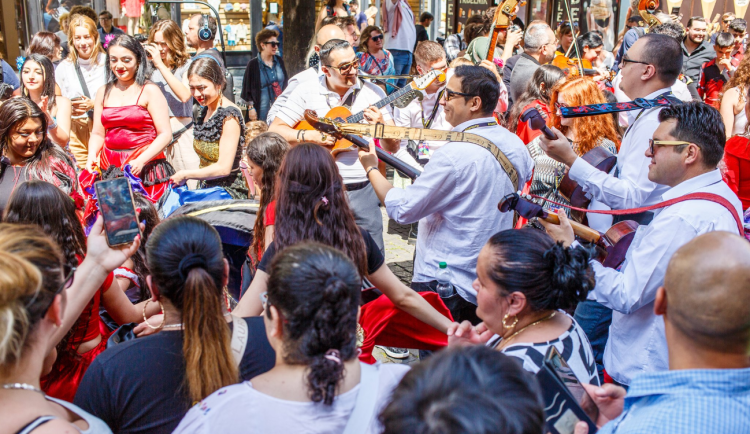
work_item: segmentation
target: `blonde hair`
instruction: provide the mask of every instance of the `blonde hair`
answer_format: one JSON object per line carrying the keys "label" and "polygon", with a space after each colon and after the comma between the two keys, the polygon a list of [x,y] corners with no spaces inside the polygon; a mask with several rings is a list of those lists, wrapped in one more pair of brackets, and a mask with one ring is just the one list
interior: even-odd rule
{"label": "blonde hair", "polygon": [[17,367],[32,330],[43,317],[54,298],[56,290],[62,285],[62,255],[56,244],[44,234],[41,228],[31,225],[5,224],[0,224],[0,373],[6,375]]}
{"label": "blonde hair", "polygon": [[87,29],[90,35],[95,42],[95,46],[92,55],[91,60],[93,64],[98,65],[98,60],[99,54],[106,54],[99,38],[99,33],[96,26],[96,23],[88,17],[83,15],[74,15],[70,21],[68,28],[69,53],[68,60],[73,63],[76,63],[78,59],[78,54],[73,41],[74,41],[75,29],[78,27],[83,27]]}
{"label": "blonde hair", "polygon": [[162,20],[156,22],[151,29],[149,35],[148,40],[149,44],[154,42],[155,33],[161,31],[165,42],[169,49],[167,54],[166,65],[173,68],[179,68],[186,64],[190,56],[186,51],[185,42],[185,36],[179,26],[173,20]]}

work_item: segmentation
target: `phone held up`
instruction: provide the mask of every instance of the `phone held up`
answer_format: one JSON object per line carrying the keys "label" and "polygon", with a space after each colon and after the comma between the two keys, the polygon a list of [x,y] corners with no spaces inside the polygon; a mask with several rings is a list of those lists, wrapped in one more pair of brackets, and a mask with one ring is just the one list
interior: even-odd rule
{"label": "phone held up", "polygon": [[545,407],[546,431],[553,434],[573,434],[577,422],[584,421],[588,426],[590,434],[596,433],[597,429],[595,422],[598,417],[598,409],[572,370],[559,353],[555,347],[551,346],[547,352],[542,367],[536,375],[541,388]]}
{"label": "phone held up", "polygon": [[127,178],[122,177],[109,180],[99,181],[95,183],[98,203],[104,222],[108,245],[112,247],[131,243],[135,240],[136,236],[141,234],[134,203],[132,190]]}

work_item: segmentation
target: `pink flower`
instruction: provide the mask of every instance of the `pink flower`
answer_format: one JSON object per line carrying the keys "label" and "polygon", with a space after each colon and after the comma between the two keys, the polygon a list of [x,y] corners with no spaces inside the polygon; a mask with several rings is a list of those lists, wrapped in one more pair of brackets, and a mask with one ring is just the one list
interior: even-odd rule
{"label": "pink flower", "polygon": [[116,35],[114,34],[109,34],[105,36],[105,40],[102,47],[106,49],[112,40],[115,39]]}

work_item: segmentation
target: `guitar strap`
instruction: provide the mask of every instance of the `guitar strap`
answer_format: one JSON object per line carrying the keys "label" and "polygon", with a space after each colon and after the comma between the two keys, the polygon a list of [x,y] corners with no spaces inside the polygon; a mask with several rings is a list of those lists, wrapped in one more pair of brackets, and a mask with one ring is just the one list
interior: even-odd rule
{"label": "guitar strap", "polygon": [[349,110],[351,110],[351,108],[356,100],[356,98],[360,90],[361,90],[362,84],[361,80],[357,79],[357,81],[360,85],[360,88],[356,89],[353,90],[346,99],[343,103],[342,106],[343,106]]}
{"label": "guitar strap", "polygon": [[690,200],[707,200],[721,205],[727,209],[732,215],[737,225],[739,233],[744,236],[744,230],[743,221],[732,204],[725,198],[713,193],[699,192],[697,193],[692,193],[665,201],[651,205],[632,209],[616,210],[590,210],[560,203],[535,195],[530,195],[531,197],[544,200],[555,205],[578,211],[589,213],[613,215],[639,214],[644,212],[667,207],[682,202]]}
{"label": "guitar strap", "polygon": [[613,103],[608,103],[578,106],[576,107],[560,107],[562,117],[567,118],[606,114],[610,113],[654,108],[658,107],[682,104],[682,102],[670,92],[666,92],[653,99],[648,100],[643,98],[638,98],[633,101]]}
{"label": "guitar strap", "polygon": [[515,189],[519,188],[517,171],[504,153],[489,140],[478,135],[464,132],[435,130],[416,128],[390,126],[378,123],[374,125],[364,124],[340,124],[336,124],[342,133],[360,135],[383,139],[413,140],[417,142],[424,140],[435,141],[468,142],[479,146],[489,151],[498,162],[510,179]]}

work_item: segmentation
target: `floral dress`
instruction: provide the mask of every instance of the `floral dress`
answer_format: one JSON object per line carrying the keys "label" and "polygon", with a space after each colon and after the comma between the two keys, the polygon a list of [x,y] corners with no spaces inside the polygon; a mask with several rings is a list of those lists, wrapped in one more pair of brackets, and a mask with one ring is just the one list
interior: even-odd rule
{"label": "floral dress", "polygon": [[[360,71],[365,74],[372,75],[395,75],[395,70],[394,61],[391,53],[387,50],[383,49],[385,56],[383,59],[379,59],[367,52],[357,52],[357,55],[360,62]],[[383,80],[391,85],[395,85],[397,81],[396,79]],[[388,86],[390,93],[394,88]]]}

